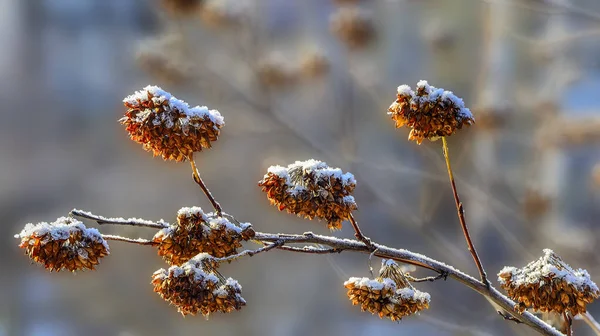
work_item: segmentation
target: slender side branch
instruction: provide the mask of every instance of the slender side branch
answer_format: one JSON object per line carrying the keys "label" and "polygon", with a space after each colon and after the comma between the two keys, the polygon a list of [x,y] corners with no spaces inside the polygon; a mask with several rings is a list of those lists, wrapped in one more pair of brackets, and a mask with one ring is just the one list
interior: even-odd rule
{"label": "slender side branch", "polygon": [[349,217],[351,225],[353,226],[355,232],[355,236],[358,240],[363,242],[366,245],[372,248],[372,246],[373,246],[371,241],[368,237],[364,236],[359,226],[352,213],[350,213],[350,217]]}
{"label": "slender side branch", "polygon": [[244,256],[249,256],[251,257],[257,254],[271,250],[275,248],[280,247],[284,244],[284,240],[278,240],[261,248],[254,250],[245,250],[237,254],[226,257],[220,258],[215,258],[215,261],[220,262],[227,262],[232,261]]}
{"label": "slender side branch", "polygon": [[447,280],[448,273],[440,273],[440,274],[436,276],[432,276],[423,278],[415,278],[407,274],[405,276],[409,281],[417,283],[420,282],[431,282],[436,281],[442,279]]}
{"label": "slender side branch", "polygon": [[464,208],[462,203],[460,200],[457,190],[452,170],[449,155],[448,147],[446,137],[442,137],[443,152],[445,159],[448,173],[458,214],[459,221],[465,237],[467,243],[468,249],[472,256],[478,269],[480,276],[482,282],[488,286],[489,286],[489,282],[485,271],[472,241],[470,235],[466,222],[464,214]]}
{"label": "slender side branch", "polygon": [[327,248],[314,248],[311,246],[298,247],[286,246],[281,246],[277,249],[281,250],[301,253],[312,254],[328,254],[341,253],[342,251],[341,249],[331,248],[325,249]]}
{"label": "slender side branch", "polygon": [[218,216],[222,216],[222,209],[220,205],[213,196],[201,178],[194,159],[194,155],[193,154],[188,157],[188,159],[190,162],[192,170],[193,176],[194,181],[198,184],[204,193],[211,203]]}
{"label": "slender side branch", "polygon": [[118,241],[136,244],[141,245],[147,245],[154,246],[159,244],[155,242],[154,241],[140,238],[135,239],[114,235],[101,234],[103,239],[108,240]]}
{"label": "slender side branch", "polygon": [[[515,310],[515,303],[507,297],[500,293],[497,289],[490,285],[486,285],[480,281],[454,268],[443,263],[420,254],[402,249],[395,249],[380,244],[372,243],[377,250],[375,254],[376,256],[395,260],[434,270],[441,274],[446,273],[451,278],[474,290],[480,294],[488,298],[493,302],[508,312],[516,319],[540,333],[546,335],[558,336],[562,334],[552,327],[529,312],[523,312],[522,314]],[[282,240],[286,243],[314,243],[329,246],[344,251],[351,251],[371,254],[372,252],[369,246],[362,242],[353,240],[336,238],[328,236],[316,235],[309,232],[301,235],[283,234],[275,234],[256,232],[255,239],[267,242],[274,242]]]}
{"label": "slender side branch", "polygon": [[146,227],[161,229],[168,227],[170,224],[162,220],[158,222],[154,222],[143,219],[135,218],[130,218],[126,219],[122,218],[110,218],[92,214],[92,213],[76,209],[70,211],[69,215],[73,217],[78,217],[93,220],[97,222],[100,225],[108,224],[123,225]]}
{"label": "slender side branch", "polygon": [[600,325],[589,312],[584,313],[586,314],[579,314],[578,317],[579,317],[593,330],[596,335],[600,335]]}

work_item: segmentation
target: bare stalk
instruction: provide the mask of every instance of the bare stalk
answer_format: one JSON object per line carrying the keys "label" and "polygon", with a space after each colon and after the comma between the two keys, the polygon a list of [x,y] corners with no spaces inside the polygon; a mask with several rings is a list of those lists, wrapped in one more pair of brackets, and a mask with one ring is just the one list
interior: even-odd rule
{"label": "bare stalk", "polygon": [[600,335],[600,325],[589,312],[585,312],[587,313],[577,315],[594,331],[595,335]]}
{"label": "bare stalk", "polygon": [[468,249],[472,256],[478,269],[482,283],[486,284],[486,286],[490,286],[486,273],[472,241],[470,235],[466,222],[464,214],[464,208],[462,203],[460,200],[457,190],[450,162],[449,153],[446,137],[442,137],[443,152],[445,159],[448,173],[458,214],[459,221],[465,237],[467,243]]}
{"label": "bare stalk", "polygon": [[267,244],[263,247],[255,250],[245,250],[239,253],[227,257],[219,258],[215,258],[215,261],[220,262],[229,262],[237,259],[244,256],[249,256],[251,257],[257,254],[271,250],[275,248],[280,247],[284,244],[284,240],[280,240],[269,244]]}
{"label": "bare stalk", "polygon": [[563,317],[565,321],[566,327],[566,335],[568,336],[572,336],[572,320],[569,316],[566,311],[564,312],[563,313]]}
{"label": "bare stalk", "polygon": [[140,238],[135,239],[114,235],[112,235],[102,234],[102,238],[106,240],[120,241],[123,242],[131,243],[139,245],[148,245],[153,246],[159,244],[155,242],[154,241]]}
{"label": "bare stalk", "polygon": [[287,246],[284,245],[277,248],[280,250],[310,254],[328,254],[341,253],[342,251],[343,250],[332,248],[312,248],[312,246],[299,247]]}
{"label": "bare stalk", "polygon": [[222,209],[220,205],[213,196],[201,178],[195,162],[193,153],[187,158],[190,162],[193,174],[193,178],[195,182],[199,185],[202,190],[211,203],[218,216],[222,216]]}
{"label": "bare stalk", "polygon": [[371,241],[368,237],[364,236],[359,226],[352,213],[351,212],[349,218],[355,232],[355,236],[358,240],[363,242],[366,246],[372,247],[372,245]]}
{"label": "bare stalk", "polygon": [[169,223],[165,222],[162,220],[158,222],[154,222],[143,219],[135,218],[130,218],[126,219],[120,218],[110,218],[92,214],[92,213],[76,209],[70,211],[69,215],[73,217],[78,217],[93,220],[97,222],[97,224],[102,225],[106,224],[123,225],[143,227],[147,227],[160,229],[168,227]]}

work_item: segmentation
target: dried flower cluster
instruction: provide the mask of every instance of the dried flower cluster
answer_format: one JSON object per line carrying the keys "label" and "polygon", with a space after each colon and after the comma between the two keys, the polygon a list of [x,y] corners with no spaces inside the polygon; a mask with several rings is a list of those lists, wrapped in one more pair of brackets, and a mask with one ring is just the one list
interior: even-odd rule
{"label": "dried flower cluster", "polygon": [[161,0],[160,3],[166,11],[173,15],[180,16],[185,16],[190,15],[200,9],[204,1],[205,0]]}
{"label": "dried flower cluster", "polygon": [[360,305],[362,311],[367,311],[377,315],[381,318],[386,317],[395,321],[429,308],[430,298],[430,294],[413,289],[406,279],[402,275],[401,271],[396,263],[390,260],[384,260],[379,277],[375,279],[352,277],[343,284],[348,290],[347,294],[353,305]]}
{"label": "dried flower cluster", "polygon": [[230,222],[227,218],[219,217],[211,213],[205,215],[200,207],[184,207],[179,210],[177,216],[177,223],[159,231],[152,240],[158,244],[158,254],[164,258],[171,265],[181,265],[200,253],[207,253],[218,258],[229,256],[237,253],[237,248],[241,247],[241,242],[251,239],[254,235],[254,231],[249,223],[244,223],[240,227]]}
{"label": "dried flower cluster", "polygon": [[375,31],[373,23],[370,15],[365,11],[357,7],[348,7],[344,6],[339,8],[330,16],[330,29],[333,35],[335,36],[350,49],[356,49],[365,47],[375,38]]}
{"label": "dried flower cluster", "polygon": [[240,310],[246,303],[241,294],[242,288],[237,281],[231,278],[223,279],[210,264],[204,260],[212,258],[204,253],[179,266],[171,266],[168,270],[162,269],[155,272],[152,277],[152,282],[154,289],[164,300],[177,307],[178,311],[184,316],[189,314],[194,315],[200,313],[205,316],[215,312],[229,313],[235,310]]}
{"label": "dried flower cluster", "polygon": [[20,247],[25,249],[27,255],[34,261],[43,265],[47,269],[58,271],[64,269],[72,271],[95,268],[101,258],[109,254],[109,246],[100,233],[95,228],[86,228],[83,223],[72,218],[62,217],[51,223],[42,222],[35,225],[29,223],[15,238],[21,239]]}
{"label": "dried flower cluster", "polygon": [[125,125],[131,139],[143,145],[145,150],[152,151],[155,156],[159,155],[166,160],[183,161],[195,152],[211,147],[211,142],[217,140],[221,128],[224,124],[224,119],[218,111],[198,106],[190,108],[188,104],[174,97],[169,93],[156,86],[148,86],[124,99],[124,104],[128,109],[124,117],[119,120]]}
{"label": "dried flower cluster", "polygon": [[586,312],[586,305],[590,303],[600,295],[600,291],[596,285],[591,279],[587,271],[582,269],[574,270],[551,250],[545,249],[544,254],[541,258],[520,269],[513,267],[506,267],[500,271],[498,275],[501,286],[507,291],[509,296],[518,303],[516,308],[522,311],[528,308],[543,312],[550,311],[560,313],[569,312],[572,316]]}
{"label": "dried flower cluster", "polygon": [[411,89],[408,85],[402,85],[397,88],[397,100],[388,108],[388,113],[395,122],[397,129],[405,125],[411,128],[409,139],[421,144],[424,139],[435,140],[444,136],[450,136],[465,125],[470,125],[474,122],[474,118],[469,109],[465,107],[463,100],[454,95],[451,91],[447,91],[430,86],[426,81],[423,80],[417,83],[416,92]]}
{"label": "dried flower cluster", "polygon": [[351,173],[344,173],[338,168],[330,168],[326,163],[312,159],[305,161],[298,161],[285,167],[281,166],[271,166],[264,177],[259,183],[271,203],[281,211],[285,209],[290,213],[310,219],[317,218],[326,220],[330,230],[341,229],[343,221],[349,219],[352,211],[357,209],[357,205],[352,194],[356,185],[356,181]]}

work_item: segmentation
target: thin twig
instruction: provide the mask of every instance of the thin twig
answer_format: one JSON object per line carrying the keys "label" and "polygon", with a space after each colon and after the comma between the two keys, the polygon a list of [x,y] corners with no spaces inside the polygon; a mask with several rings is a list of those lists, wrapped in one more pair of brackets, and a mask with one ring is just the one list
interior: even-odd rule
{"label": "thin twig", "polygon": [[589,312],[585,312],[587,313],[577,315],[594,331],[595,335],[600,335],[600,325]]}
{"label": "thin twig", "polygon": [[280,247],[285,243],[283,240],[279,240],[270,244],[266,244],[266,246],[259,248],[255,250],[245,250],[237,254],[226,257],[220,258],[215,258],[215,261],[220,262],[227,262],[232,261],[244,256],[249,256],[251,257],[257,254],[271,250],[275,248]]}
{"label": "thin twig", "polygon": [[78,217],[92,220],[96,221],[100,225],[108,224],[123,225],[134,226],[156,228],[160,229],[168,227],[170,224],[162,220],[158,222],[154,222],[143,219],[135,218],[130,218],[126,219],[120,218],[110,218],[92,214],[92,213],[76,209],[72,209],[69,214],[73,217]]}
{"label": "thin twig", "polygon": [[193,178],[195,182],[199,185],[202,190],[211,203],[218,216],[221,216],[222,212],[222,209],[220,205],[213,196],[201,178],[195,162],[193,153],[187,158],[190,162],[193,174]]}
{"label": "thin twig", "polygon": [[467,243],[468,249],[472,256],[478,269],[482,283],[488,286],[490,285],[488,280],[487,275],[482,265],[481,261],[473,244],[470,235],[466,222],[464,214],[464,208],[462,203],[460,200],[457,190],[450,162],[449,153],[446,137],[442,137],[442,142],[443,152],[445,159],[448,173],[458,214],[459,221],[465,237]]}
{"label": "thin twig", "polygon": [[572,318],[568,315],[567,311],[563,312],[563,317],[565,321],[566,327],[566,335],[568,336],[572,336]]}
{"label": "thin twig", "polygon": [[147,245],[154,246],[159,244],[155,242],[154,241],[140,238],[135,239],[114,235],[101,234],[103,239],[108,240],[118,241],[136,244],[141,245]]}
{"label": "thin twig", "polygon": [[355,237],[360,241],[361,241],[367,246],[375,250],[370,239],[368,237],[364,236],[359,226],[352,213],[351,212],[349,217],[351,225],[354,229],[355,233]]}
{"label": "thin twig", "polygon": [[311,246],[300,247],[286,246],[281,246],[277,248],[277,249],[281,250],[302,253],[311,254],[330,254],[341,253],[342,251],[343,250],[332,248],[314,248]]}
{"label": "thin twig", "polygon": [[418,283],[421,282],[431,282],[436,281],[442,279],[447,280],[448,274],[446,273],[440,273],[439,275],[435,276],[426,277],[422,278],[415,278],[407,274],[406,273],[405,277],[412,282]]}

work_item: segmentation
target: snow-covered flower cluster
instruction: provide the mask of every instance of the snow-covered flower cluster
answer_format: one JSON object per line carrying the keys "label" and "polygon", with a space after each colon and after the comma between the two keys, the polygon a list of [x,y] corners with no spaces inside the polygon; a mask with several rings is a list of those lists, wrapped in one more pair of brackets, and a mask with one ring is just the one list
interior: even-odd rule
{"label": "snow-covered flower cluster", "polygon": [[194,315],[200,313],[205,316],[215,312],[228,313],[242,308],[247,303],[241,295],[242,288],[237,281],[231,278],[223,279],[211,266],[211,257],[206,254],[198,256],[179,266],[172,266],[167,269],[160,269],[152,275],[152,282],[154,289],[164,300],[177,307],[178,311],[184,316],[189,314]]}
{"label": "snow-covered flower cluster", "polygon": [[516,307],[522,311],[528,308],[532,308],[537,311],[562,313],[569,312],[574,316],[586,311],[586,305],[598,298],[600,291],[596,284],[592,281],[587,271],[582,269],[573,269],[560,258],[551,249],[545,249],[542,257],[520,269],[513,267],[505,267],[499,272],[498,277],[501,285],[512,299],[518,302]]}
{"label": "snow-covered flower cluster", "polygon": [[427,81],[422,80],[417,83],[415,92],[407,85],[402,85],[397,88],[397,98],[388,109],[388,113],[395,122],[396,128],[399,128],[405,125],[411,128],[409,139],[421,144],[424,139],[435,140],[441,137],[453,135],[456,131],[460,129],[465,125],[470,125],[474,122],[474,118],[470,110],[465,107],[463,100],[449,91],[429,85]]}
{"label": "snow-covered flower cluster", "polygon": [[224,119],[217,110],[210,110],[205,106],[197,106],[192,108],[185,102],[176,98],[169,93],[156,86],[148,86],[123,99],[124,104],[128,109],[124,117],[119,120],[124,125],[132,140],[143,145],[144,150],[152,151],[155,156],[161,156],[165,160],[183,161],[190,157],[193,152],[200,151],[205,148],[211,148],[211,142],[216,141],[220,133],[220,129],[224,124]]}
{"label": "snow-covered flower cluster", "polygon": [[356,186],[356,181],[352,173],[343,173],[341,169],[329,167],[326,163],[312,159],[305,161],[298,161],[285,167],[281,166],[271,166],[264,177],[259,183],[271,203],[281,211],[285,209],[290,213],[310,219],[317,218],[326,220],[330,229],[341,229],[343,221],[349,219],[352,211],[358,209],[352,193]]}
{"label": "snow-covered flower cluster", "polygon": [[20,247],[25,249],[27,255],[34,261],[43,265],[48,269],[58,271],[64,269],[72,271],[95,268],[101,258],[109,254],[109,246],[97,229],[93,228],[86,228],[82,222],[69,217],[61,217],[52,223],[43,222],[36,224],[28,224],[15,238],[21,239]]}
{"label": "snow-covered flower cluster", "polygon": [[254,231],[249,223],[244,223],[239,226],[224,217],[219,217],[212,213],[205,214],[200,207],[184,207],[179,210],[177,216],[177,223],[161,230],[154,236],[153,241],[158,244],[158,252],[170,265],[180,265],[200,253],[207,253],[217,258],[229,256],[237,253],[237,248],[241,247],[241,242],[251,239],[254,235]]}
{"label": "snow-covered flower cluster", "polygon": [[[428,293],[414,289],[402,275],[399,267],[394,261],[384,261],[380,271],[380,275],[377,279],[372,279],[365,277],[352,277],[343,284],[348,290],[347,294],[353,305],[360,305],[362,311],[367,311],[377,315],[381,318],[387,317],[394,321],[402,319],[403,317],[411,315],[428,308],[431,299]],[[391,278],[384,275],[393,275]]]}

